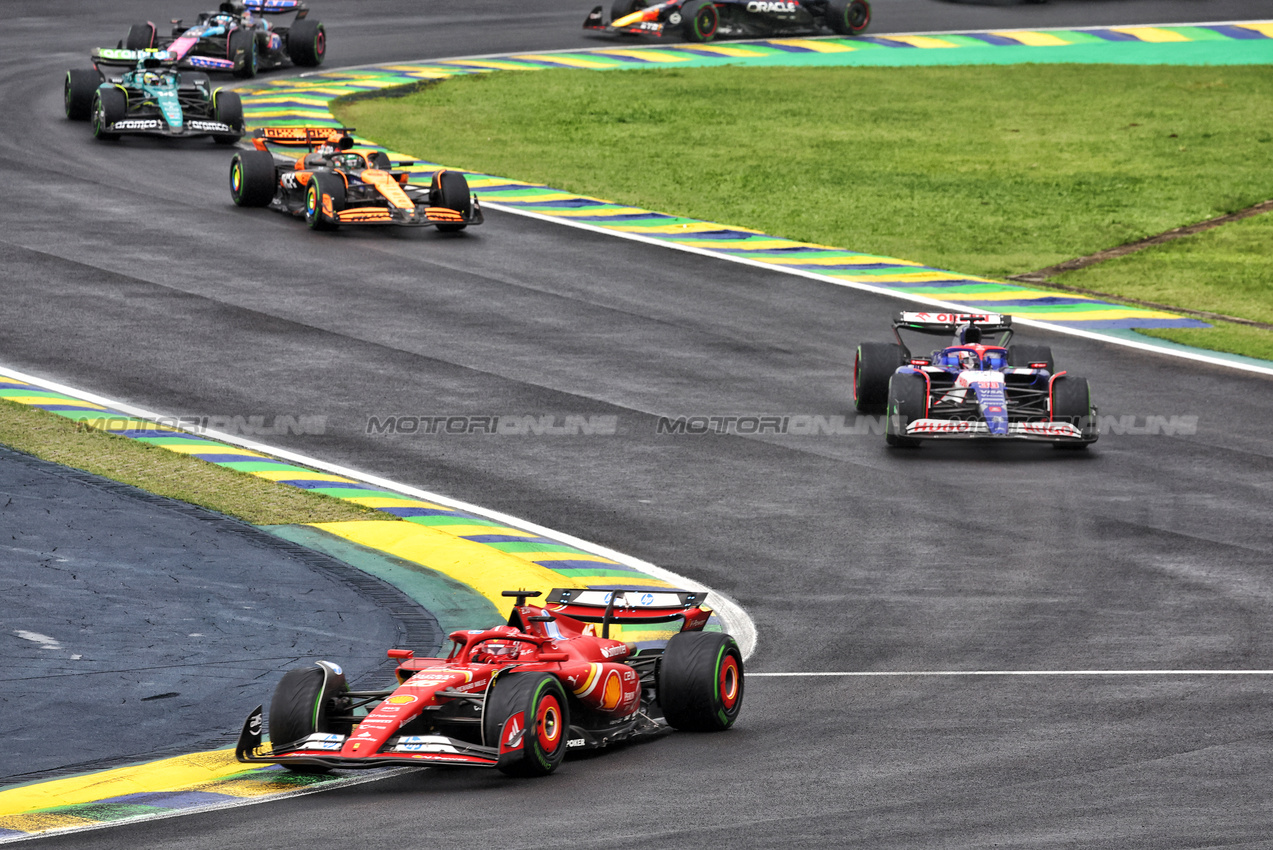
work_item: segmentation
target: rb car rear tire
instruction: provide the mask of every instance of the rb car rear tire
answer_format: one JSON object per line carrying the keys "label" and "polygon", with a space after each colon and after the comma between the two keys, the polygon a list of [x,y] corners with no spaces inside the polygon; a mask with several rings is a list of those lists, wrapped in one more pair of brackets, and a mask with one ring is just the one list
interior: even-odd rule
{"label": "rb car rear tire", "polygon": [[864,0],[828,0],[826,24],[834,32],[841,35],[855,36],[866,30],[869,25],[871,17],[871,9],[869,3]]}
{"label": "rb car rear tire", "polygon": [[682,7],[682,32],[687,41],[700,42],[709,42],[714,39],[719,28],[720,18],[720,12],[711,0],[691,0]]}
{"label": "rb car rear tire", "polygon": [[856,410],[865,413],[882,413],[887,406],[889,381],[895,371],[902,363],[902,348],[895,343],[863,343],[858,346],[855,357],[853,390]]}
{"label": "rb car rear tire", "polygon": [[911,373],[895,373],[890,380],[888,394],[888,409],[885,430],[886,444],[896,447],[916,447],[920,445],[921,440],[905,435],[906,426],[911,422],[924,418],[927,410],[927,393],[928,385],[923,376]]}
{"label": "rb car rear tire", "polygon": [[[336,707],[335,703],[349,689],[343,673],[329,677],[325,668],[314,666],[290,670],[279,682],[272,697],[268,719],[268,730],[272,745],[281,746],[295,742],[315,733],[336,734],[349,734],[351,726],[332,722],[329,718]],[[313,766],[283,764],[290,770],[305,773],[327,773],[327,768]]]}
{"label": "rb car rear tire", "polygon": [[273,200],[277,185],[277,175],[272,154],[258,150],[239,151],[232,157],[230,173],[230,186],[233,200],[236,205],[244,207],[265,207]]}
{"label": "rb car rear tire", "polygon": [[306,18],[294,22],[287,34],[286,48],[289,57],[295,65],[305,67],[315,67],[321,64],[325,58],[326,42],[325,29],[322,23]]}
{"label": "rb car rear tire", "polygon": [[744,690],[744,672],[741,652],[735,640],[726,633],[697,631],[678,633],[670,639],[659,662],[657,674],[657,695],[667,723],[678,730],[704,732],[724,731],[734,724],[741,709]]}
{"label": "rb car rear tire", "polygon": [[497,678],[488,691],[482,715],[483,740],[487,746],[499,747],[506,722],[520,711],[525,721],[518,754],[514,757],[504,755],[499,766],[500,771],[513,776],[543,776],[552,773],[563,761],[568,745],[570,724],[568,699],[564,688],[556,677],[547,673],[510,673]]}
{"label": "rb car rear tire", "polygon": [[1055,364],[1050,346],[1020,344],[1008,346],[1008,364],[1014,367],[1027,368],[1031,362],[1046,362],[1049,373],[1055,373]]}
{"label": "rb car rear tire", "polygon": [[64,85],[64,108],[67,119],[86,121],[92,116],[94,96],[101,82],[101,77],[96,70],[69,70]]}
{"label": "rb car rear tire", "polygon": [[[440,170],[434,174],[430,189],[430,202],[438,206],[456,211],[466,218],[472,216],[472,203],[470,190],[466,179],[462,173],[448,170]],[[436,228],[441,232],[457,232],[463,230],[468,225],[463,223],[439,223]]]}

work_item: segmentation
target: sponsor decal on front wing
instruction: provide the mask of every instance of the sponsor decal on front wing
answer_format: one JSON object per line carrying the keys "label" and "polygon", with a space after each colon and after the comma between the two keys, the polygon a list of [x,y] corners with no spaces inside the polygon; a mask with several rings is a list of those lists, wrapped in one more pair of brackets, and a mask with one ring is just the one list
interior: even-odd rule
{"label": "sponsor decal on front wing", "polygon": [[227,124],[215,121],[197,120],[190,120],[186,122],[187,128],[192,131],[217,132],[230,133],[234,130]]}
{"label": "sponsor decal on front wing", "polygon": [[138,130],[159,129],[164,125],[159,119],[127,119],[115,122],[111,126],[111,131]]}

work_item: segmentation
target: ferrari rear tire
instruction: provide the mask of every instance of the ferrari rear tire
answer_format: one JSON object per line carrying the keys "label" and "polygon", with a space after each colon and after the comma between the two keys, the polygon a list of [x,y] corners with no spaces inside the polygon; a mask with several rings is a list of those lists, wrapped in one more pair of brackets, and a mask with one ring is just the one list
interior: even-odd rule
{"label": "ferrari rear tire", "polygon": [[116,122],[125,119],[127,112],[127,96],[121,89],[113,87],[98,88],[94,96],[92,110],[92,122],[93,134],[98,140],[109,141],[116,140],[120,137],[118,133],[109,132],[108,128]]}
{"label": "ferrari rear tire", "polygon": [[101,82],[101,77],[96,70],[69,70],[64,83],[64,106],[66,117],[72,120],[89,120],[93,111],[94,96]]}
{"label": "ferrari rear tire", "polygon": [[338,176],[332,173],[314,172],[306,188],[305,201],[305,217],[307,225],[313,230],[324,231],[336,230],[340,224],[324,215],[322,201],[324,195],[331,198],[331,213],[338,213],[345,208],[346,193],[344,181]]}
{"label": "ferrari rear tire", "polygon": [[682,33],[687,40],[695,42],[708,42],[714,39],[719,28],[720,20],[720,14],[718,9],[711,0],[691,0],[684,4],[681,10],[682,20]]}
{"label": "ferrari rear tire", "polygon": [[724,633],[695,631],[678,633],[670,639],[659,662],[656,677],[657,696],[668,724],[677,730],[703,732],[723,731],[733,725],[741,711],[744,689],[744,670],[741,652],[733,637]]}
{"label": "ferrari rear tire", "polygon": [[1083,449],[1096,440],[1096,426],[1089,385],[1086,378],[1063,375],[1056,378],[1052,387],[1052,422],[1063,422],[1076,426],[1083,432],[1086,442],[1059,442],[1054,444],[1057,448],[1068,449]]}
{"label": "ferrari rear tire", "polygon": [[236,92],[217,89],[213,94],[213,112],[214,120],[228,125],[237,132],[233,134],[225,134],[213,135],[213,140],[219,144],[233,144],[240,138],[243,129],[244,119],[240,95]]}
{"label": "ferrari rear tire", "polygon": [[[340,709],[338,703],[349,688],[342,672],[329,677],[327,669],[317,666],[293,669],[285,674],[274,691],[268,717],[268,731],[272,746],[279,747],[296,742],[316,733],[349,735],[351,725],[335,722],[330,717]],[[328,769],[314,766],[284,764],[288,769],[304,773],[325,773]]]}
{"label": "ferrari rear tire", "polygon": [[1019,344],[1008,346],[1008,364],[1014,367],[1027,368],[1032,362],[1045,362],[1048,373],[1055,373],[1055,365],[1051,349],[1047,346]]}
{"label": "ferrari rear tire", "polygon": [[903,356],[901,346],[895,343],[863,343],[858,346],[855,357],[853,382],[854,402],[857,410],[864,413],[881,413],[887,407],[889,379],[901,364]]}
{"label": "ferrari rear tire", "polygon": [[286,47],[289,58],[296,66],[313,67],[320,65],[325,58],[326,44],[325,28],[322,23],[306,18],[294,22],[287,34]]}
{"label": "ferrari rear tire", "polygon": [[258,54],[256,40],[252,31],[247,29],[236,29],[230,33],[227,42],[227,58],[233,61],[241,50],[243,54],[243,61],[234,68],[232,72],[233,76],[240,78],[251,78],[256,75],[258,64]]}
{"label": "ferrari rear tire", "polygon": [[645,8],[649,5],[647,0],[613,0],[611,7],[611,22],[631,14],[636,11]]}
{"label": "ferrari rear tire", "polygon": [[[482,717],[483,742],[489,747],[511,747],[517,752],[502,754],[499,769],[505,774],[518,776],[541,776],[551,774],[563,761],[568,745],[570,722],[567,694],[558,678],[548,673],[509,673],[497,678],[487,692]],[[517,729],[509,725],[515,721]]]}
{"label": "ferrari rear tire", "polygon": [[906,425],[925,417],[928,403],[927,395],[928,384],[922,375],[910,373],[895,373],[889,381],[888,400],[888,408],[885,429],[886,444],[896,447],[915,447],[920,445],[921,440],[906,436]]}
{"label": "ferrari rear tire", "polygon": [[231,161],[230,176],[230,186],[233,200],[236,205],[246,207],[266,207],[273,200],[277,185],[277,175],[273,157],[269,152],[257,150],[236,152]]}
{"label": "ferrari rear tire", "polygon": [[827,26],[834,32],[841,35],[855,36],[866,30],[869,25],[871,17],[871,9],[867,0],[829,0],[827,7]]}
{"label": "ferrari rear tire", "polygon": [[[468,219],[472,214],[472,203],[470,190],[466,179],[462,173],[449,170],[438,170],[433,176],[430,189],[430,203],[456,212]],[[463,223],[445,223],[436,225],[440,232],[455,232],[463,230],[467,225]]]}
{"label": "ferrari rear tire", "polygon": [[153,48],[155,39],[155,27],[149,23],[131,25],[124,47],[131,50],[141,50]]}

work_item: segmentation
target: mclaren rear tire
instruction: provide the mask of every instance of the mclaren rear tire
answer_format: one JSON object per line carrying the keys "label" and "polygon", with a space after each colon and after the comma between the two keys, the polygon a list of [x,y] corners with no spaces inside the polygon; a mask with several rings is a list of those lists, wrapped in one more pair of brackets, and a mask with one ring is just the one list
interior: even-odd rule
{"label": "mclaren rear tire", "polygon": [[682,18],[681,23],[682,32],[687,41],[698,42],[710,42],[716,37],[720,23],[720,12],[711,0],[691,0],[683,5],[681,11]]}
{"label": "mclaren rear tire", "polygon": [[656,682],[658,700],[669,725],[681,731],[709,732],[722,731],[733,725],[741,710],[744,691],[744,670],[741,652],[735,640],[729,635],[717,632],[680,632],[670,639],[658,664]]}
{"label": "mclaren rear tire", "polygon": [[257,150],[237,151],[232,158],[230,172],[230,186],[233,200],[236,205],[244,207],[263,207],[269,205],[275,195],[278,179],[273,157],[269,152]]}
{"label": "mclaren rear tire", "polygon": [[889,380],[902,362],[903,355],[901,346],[895,343],[863,343],[858,346],[855,357],[853,382],[854,402],[857,410],[864,413],[882,413],[887,408]]}
{"label": "mclaren rear tire", "polygon": [[[305,193],[305,219],[308,226],[315,231],[332,231],[338,229],[340,223],[333,217],[345,208],[346,193],[344,180],[332,173],[314,172],[311,177]],[[330,197],[330,217],[324,208],[323,197]]]}
{"label": "mclaren rear tire", "polygon": [[927,397],[928,385],[923,376],[911,373],[895,373],[890,380],[888,394],[888,407],[885,428],[886,444],[895,447],[918,447],[922,441],[906,435],[906,425],[923,418],[926,414],[928,401]]}
{"label": "mclaren rear tire", "polygon": [[94,96],[92,110],[92,127],[95,138],[102,141],[113,141],[119,139],[120,134],[108,130],[114,123],[123,120],[127,114],[128,102],[125,92],[116,87],[104,87],[98,89]]}
{"label": "mclaren rear tire", "polygon": [[96,70],[77,70],[68,70],[64,83],[64,108],[66,117],[71,120],[88,121],[92,115],[94,106],[94,96],[101,82],[101,78]]}
{"label": "mclaren rear tire", "polygon": [[834,32],[840,35],[855,36],[866,30],[871,20],[871,9],[867,0],[829,0],[827,7],[827,26]]}
{"label": "mclaren rear tire", "polygon": [[294,22],[287,34],[286,45],[287,53],[293,64],[303,67],[315,67],[321,64],[325,58],[326,46],[325,28],[322,23],[306,18]]}
{"label": "mclaren rear tire", "polygon": [[[570,722],[568,698],[560,681],[552,673],[508,673],[497,678],[487,692],[482,717],[483,740],[487,746],[500,748],[509,747],[514,751],[501,754],[499,770],[509,775],[520,776],[543,776],[552,773],[563,761],[568,745]],[[515,721],[519,730],[509,726],[509,721]]]}
{"label": "mclaren rear tire", "polygon": [[[433,175],[430,190],[430,202],[434,205],[455,211],[465,218],[472,217],[472,196],[466,179],[462,173],[449,170],[440,170]],[[466,223],[439,223],[436,228],[441,232],[457,232],[466,228]]]}
{"label": "mclaren rear tire", "polygon": [[[329,676],[329,671],[319,666],[293,669],[285,674],[277,686],[272,698],[268,718],[268,730],[272,746],[282,746],[299,741],[315,733],[348,735],[351,730],[349,724],[343,724],[330,720],[331,716],[342,711],[339,702],[348,688],[343,672]],[[302,773],[326,773],[329,769],[315,766],[283,764],[287,769]]]}

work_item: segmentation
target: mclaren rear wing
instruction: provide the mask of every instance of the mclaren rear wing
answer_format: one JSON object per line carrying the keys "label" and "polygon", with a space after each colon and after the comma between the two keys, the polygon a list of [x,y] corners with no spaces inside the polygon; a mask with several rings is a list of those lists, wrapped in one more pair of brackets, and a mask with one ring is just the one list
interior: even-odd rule
{"label": "mclaren rear wing", "polygon": [[354,143],[352,136],[355,128],[334,127],[291,126],[261,127],[253,131],[252,138],[254,147],[266,151],[265,143],[287,147],[301,147],[311,150],[328,145],[332,145],[342,150],[348,150]]}

